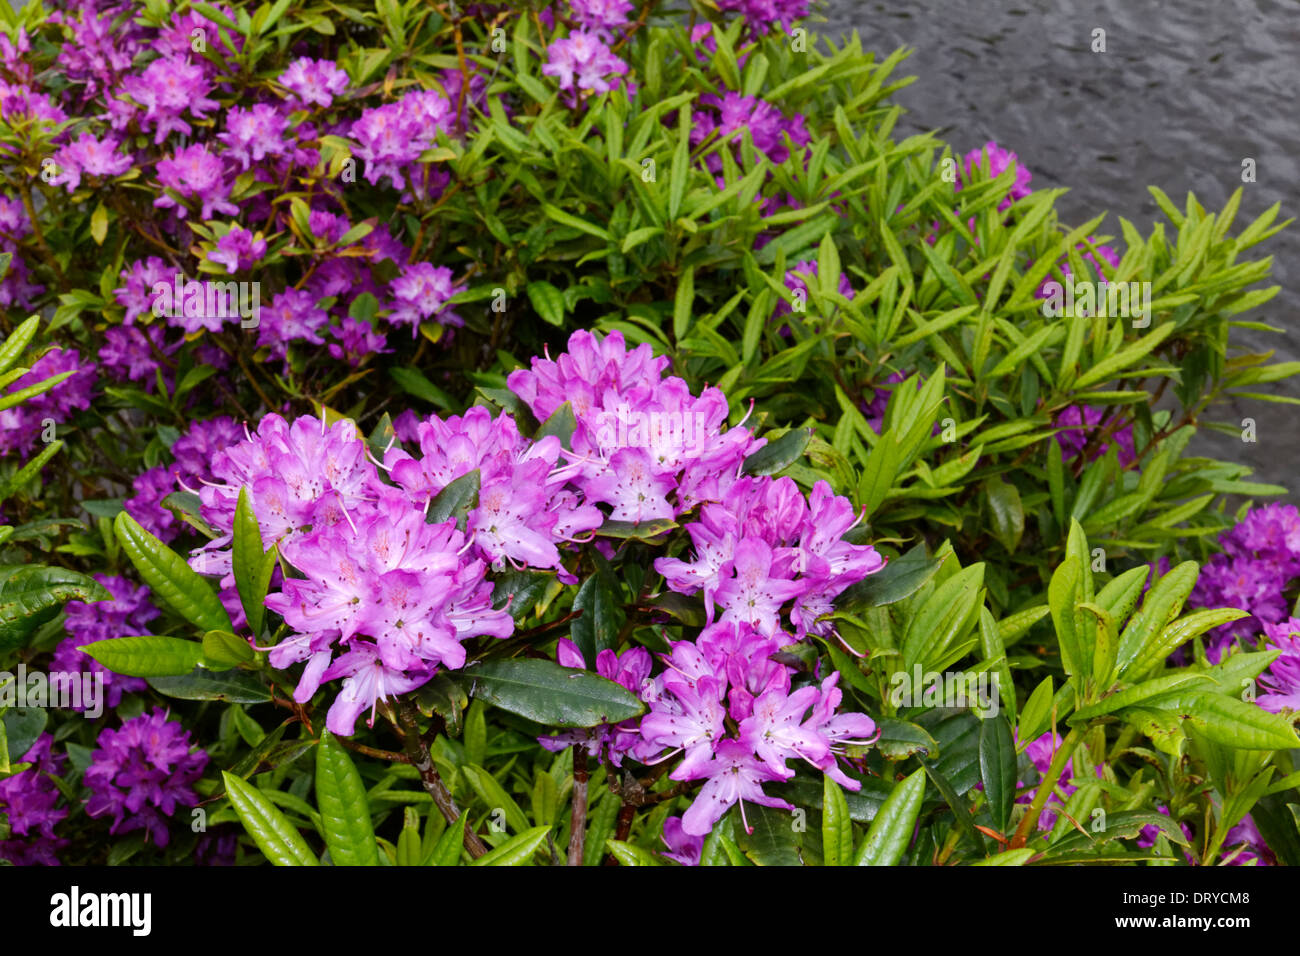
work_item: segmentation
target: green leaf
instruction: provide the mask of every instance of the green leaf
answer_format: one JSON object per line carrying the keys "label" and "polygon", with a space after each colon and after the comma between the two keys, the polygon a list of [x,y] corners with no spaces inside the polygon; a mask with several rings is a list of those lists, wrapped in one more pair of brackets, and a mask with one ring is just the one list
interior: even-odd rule
{"label": "green leaf", "polygon": [[266,551],[257,519],[252,510],[247,486],[242,486],[239,493],[233,524],[232,563],[236,587],[250,628],[254,635],[260,634],[265,618],[264,601],[276,563],[275,553]]}
{"label": "green leaf", "polygon": [[[34,337],[40,323],[40,316],[33,315],[15,328],[0,348],[0,373],[7,372],[17,364],[18,360]],[[0,276],[3,276],[11,258],[11,254],[4,254],[3,269],[0,269]]]}
{"label": "green leaf", "polygon": [[149,685],[163,695],[186,700],[219,700],[231,703],[263,703],[273,699],[269,689],[253,674],[237,670],[214,672],[198,668],[186,676],[153,677],[148,679]]}
{"label": "green leaf", "polygon": [[448,410],[459,405],[446,392],[434,384],[419,370],[407,367],[394,366],[389,369],[390,376],[402,390],[443,410]]}
{"label": "green leaf", "polygon": [[21,647],[36,629],[57,615],[61,607],[68,601],[77,600],[90,603],[112,599],[112,595],[90,576],[66,569],[41,566],[0,566],[0,652]]}
{"label": "green leaf", "polygon": [[347,751],[329,731],[324,730],[317,750],[315,787],[323,835],[333,863],[342,866],[372,866],[380,864],[365,787],[354,763]]}
{"label": "green leaf", "polygon": [[911,596],[923,587],[942,565],[944,558],[927,556],[925,545],[920,543],[898,558],[890,559],[883,568],[846,589],[836,600],[836,607],[841,610],[848,611],[869,607],[880,607],[897,603]]}
{"label": "green leaf", "polygon": [[1234,608],[1200,609],[1182,617],[1165,626],[1153,640],[1149,640],[1127,670],[1132,675],[1141,674],[1162,661],[1179,646],[1208,631],[1225,624],[1248,617],[1248,612]]}
{"label": "green leaf", "polygon": [[570,624],[570,637],[581,653],[588,668],[594,668],[597,656],[601,650],[614,648],[618,635],[618,622],[615,610],[617,583],[610,572],[602,569],[591,574],[579,589],[573,603],[573,610],[582,614]]}
{"label": "green leaf", "polygon": [[692,324],[692,307],[694,299],[694,266],[686,266],[679,278],[674,300],[673,323],[674,339],[679,342],[685,338]]}
{"label": "green leaf", "polygon": [[468,763],[461,767],[461,772],[490,812],[495,812],[498,808],[504,812],[506,822],[517,834],[527,830],[529,821],[517,802],[505,790],[492,774],[476,764]]}
{"label": "green leaf", "polygon": [[456,822],[448,827],[438,841],[426,864],[432,866],[456,866],[460,859],[464,838],[467,826],[468,810],[461,812],[460,816]]}
{"label": "green leaf", "polygon": [[527,294],[536,312],[547,322],[555,326],[562,326],[564,321],[564,300],[562,292],[551,283],[541,280],[528,283],[526,288]]}
{"label": "green leaf", "polygon": [[1167,625],[1176,618],[1195,584],[1199,568],[1196,562],[1185,561],[1173,568],[1153,585],[1143,601],[1141,609],[1133,615],[1121,634],[1116,663],[1116,671],[1122,680],[1130,668],[1158,638]]}
{"label": "green leaf", "polygon": [[990,511],[992,534],[1010,553],[1014,553],[1018,547],[1024,532],[1024,513],[1019,490],[1012,484],[995,475],[986,480],[984,487]]}
{"label": "green leaf", "polygon": [[[47,726],[49,715],[48,709],[44,707],[7,707],[0,716],[0,725],[4,729],[11,762],[19,762],[36,742]],[[0,687],[6,681],[14,678],[0,678]]]}
{"label": "green leaf", "polygon": [[270,801],[259,790],[236,775],[223,771],[222,775],[229,799],[245,828],[268,861],[277,866],[319,865],[319,861],[298,831]]}
{"label": "green leaf", "polygon": [[787,432],[778,439],[768,441],[766,445],[748,456],[742,464],[742,474],[752,476],[764,476],[775,475],[801,458],[811,438],[811,429],[795,428]]}
{"label": "green leaf", "polygon": [[1053,682],[1050,675],[1043,679],[1030,695],[1019,715],[1019,739],[1022,746],[1033,740],[1045,730],[1050,720],[1050,711],[1054,696]]}
{"label": "green leaf", "polygon": [[978,563],[958,572],[938,586],[910,623],[902,647],[904,669],[910,672],[914,664],[921,663],[926,670],[936,663],[968,628],[973,619],[973,610],[979,605],[985,565]]}
{"label": "green leaf", "polygon": [[529,865],[533,855],[545,842],[551,827],[541,826],[524,831],[473,862],[473,866],[510,866]]}
{"label": "green leaf", "polygon": [[858,851],[854,862],[857,866],[893,866],[899,863],[911,842],[916,821],[925,792],[926,771],[920,768],[896,786],[876,816]]}
{"label": "green leaf", "polygon": [[627,689],[594,673],[565,668],[554,662],[535,659],[498,659],[476,664],[456,673],[455,679],[465,685],[470,696],[488,702],[509,712],[549,726],[566,727],[591,727],[604,723],[616,723],[645,713],[644,704]]}
{"label": "green leaf", "polygon": [[115,673],[133,677],[161,677],[190,674],[204,658],[202,646],[198,643],[169,637],[143,635],[104,639],[78,648]]}
{"label": "green leaf", "polygon": [[454,517],[459,524],[467,519],[468,512],[477,506],[481,480],[481,471],[477,468],[455,479],[443,488],[431,501],[426,512],[427,522],[433,524],[440,524]]}
{"label": "green leaf", "polygon": [[925,729],[913,723],[896,718],[882,715],[876,719],[879,733],[876,745],[877,749],[889,759],[898,760],[920,752],[935,758],[940,754],[940,745]]}
{"label": "green leaf", "polygon": [[982,780],[989,810],[995,825],[1000,832],[1005,832],[1008,826],[1016,794],[1016,760],[1015,745],[1011,729],[1005,718],[1000,716],[983,719],[981,723],[979,754]]}
{"label": "green leaf", "polygon": [[1038,851],[1028,848],[1008,850],[980,860],[973,862],[971,866],[1023,866]]}
{"label": "green leaf", "polygon": [[202,650],[205,664],[210,668],[227,669],[253,662],[256,654],[244,638],[227,631],[211,631],[204,635],[202,642]]}
{"label": "green leaf", "polygon": [[233,630],[230,618],[210,584],[191,569],[182,558],[142,527],[125,510],[116,517],[114,525],[118,542],[152,591],[183,617],[204,632],[214,630]]}
{"label": "green leaf", "polygon": [[591,222],[572,215],[553,205],[544,203],[541,208],[545,215],[555,221],[593,236],[612,242],[613,238],[608,231]]}
{"label": "green leaf", "polygon": [[823,786],[823,844],[824,866],[848,866],[854,854],[852,823],[843,791],[837,783],[828,776],[825,776]]}
{"label": "green leaf", "polygon": [[622,866],[659,866],[663,865],[662,861],[655,855],[637,845],[611,838],[607,840],[605,844],[609,851]]}
{"label": "green leaf", "polygon": [[1254,703],[1247,703],[1234,697],[1191,689],[1143,701],[1142,707],[1176,714],[1210,740],[1229,747],[1252,750],[1280,750],[1300,747],[1300,740],[1288,719],[1265,711]]}
{"label": "green leaf", "polygon": [[670,519],[662,518],[660,519],[649,519],[639,522],[606,520],[594,533],[599,536],[620,539],[634,539],[648,541],[661,536],[678,527],[678,524]]}
{"label": "green leaf", "polygon": [[1070,832],[1052,844],[1049,853],[1053,858],[1059,854],[1088,849],[1114,839],[1135,839],[1146,827],[1153,826],[1159,830],[1173,843],[1188,847],[1188,842],[1181,829],[1169,816],[1152,811],[1117,811],[1106,815],[1104,829],[1098,832]]}
{"label": "green leaf", "polygon": [[1075,607],[1082,600],[1080,582],[1080,564],[1078,558],[1072,555],[1065,559],[1053,574],[1049,584],[1048,597],[1063,664],[1067,676],[1074,678],[1079,675],[1086,677],[1090,669],[1091,659],[1086,659],[1080,645],[1076,624]]}
{"label": "green leaf", "polygon": [[566,449],[570,447],[572,436],[577,426],[576,418],[570,402],[566,401],[557,408],[539,428],[534,437],[534,441],[540,441],[545,437],[553,435],[559,438],[562,447]]}

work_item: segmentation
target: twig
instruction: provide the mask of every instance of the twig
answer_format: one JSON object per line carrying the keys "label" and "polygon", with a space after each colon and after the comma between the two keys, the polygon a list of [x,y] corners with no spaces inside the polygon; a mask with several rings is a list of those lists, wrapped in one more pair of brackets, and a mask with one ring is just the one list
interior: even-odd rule
{"label": "twig", "polygon": [[[418,770],[423,785],[448,823],[454,825],[460,818],[460,812],[437,771],[428,748],[418,733],[415,707],[408,701],[401,701],[398,710],[398,715],[405,748],[410,762]],[[467,819],[465,827],[464,847],[475,860],[487,853],[487,847],[469,825]]]}
{"label": "twig", "polygon": [[567,859],[567,866],[581,866],[583,861],[588,799],[588,782],[589,778],[586,752],[575,747],[574,754],[574,782],[572,795],[571,830]]}

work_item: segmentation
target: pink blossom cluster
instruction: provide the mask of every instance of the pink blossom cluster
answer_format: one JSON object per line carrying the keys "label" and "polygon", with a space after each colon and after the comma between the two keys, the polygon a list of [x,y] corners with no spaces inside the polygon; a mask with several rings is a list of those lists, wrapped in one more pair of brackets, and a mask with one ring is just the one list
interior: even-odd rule
{"label": "pink blossom cluster", "polygon": [[628,351],[621,333],[615,330],[601,339],[583,330],[570,336],[567,352],[554,359],[533,357],[531,368],[512,371],[506,383],[542,422],[568,402],[577,423],[564,456],[579,469],[571,481],[588,500],[609,505],[612,520],[634,522],[673,518],[703,501],[718,500],[737,479],[743,459],[766,443],[741,426],[723,429],[729,406],[720,389],[708,388],[695,397],[683,379],[663,375],[669,360],[655,356],[647,343]]}
{"label": "pink blossom cluster", "polygon": [[557,464],[563,450],[559,438],[552,435],[530,442],[520,435],[514,417],[504,414],[493,417],[486,407],[476,405],[463,415],[441,419],[434,415],[415,426],[420,458],[394,447],[385,454],[383,466],[414,503],[424,508],[452,482],[476,470],[480,473],[477,504],[470,510],[466,529],[478,554],[498,571],[507,566],[557,570],[562,580],[576,581],[563,566],[558,546],[576,535],[599,527],[605,518],[599,509],[582,499],[567,483],[579,469]]}
{"label": "pink blossom cluster", "polygon": [[745,477],[733,484],[720,501],[704,504],[698,521],[685,525],[694,546],[693,560],[667,557],[656,559],[655,566],[672,590],[685,594],[702,593],[708,621],[749,625],[767,638],[778,632],[786,615],[798,637],[830,634],[832,626],[825,616],[832,612],[834,599],[851,585],[884,567],[884,558],[869,545],[853,545],[842,537],[858,522],[849,500],[833,494],[825,481],[818,481],[807,499],[790,478]]}
{"label": "pink blossom cluster", "polygon": [[542,68],[542,73],[556,78],[560,89],[575,98],[579,91],[602,93],[608,92],[619,83],[610,77],[625,76],[629,70],[628,64],[612,52],[603,37],[608,35],[608,31],[602,29],[597,31],[577,30],[566,37],[554,40],[547,48],[547,61]]}

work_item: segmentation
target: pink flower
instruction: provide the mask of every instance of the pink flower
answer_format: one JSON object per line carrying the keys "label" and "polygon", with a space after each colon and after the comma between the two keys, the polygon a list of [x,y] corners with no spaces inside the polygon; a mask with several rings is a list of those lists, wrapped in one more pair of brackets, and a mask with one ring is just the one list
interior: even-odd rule
{"label": "pink flower", "polygon": [[65,184],[69,193],[74,192],[80,184],[82,175],[101,178],[121,175],[132,167],[131,156],[118,153],[119,141],[111,135],[101,141],[89,133],[82,133],[76,142],[63,147],[56,151],[53,158],[58,171],[57,175],[50,181],[52,185]]}
{"label": "pink flower", "polygon": [[[158,161],[156,172],[161,186],[175,192],[183,199],[196,199],[201,203],[200,220],[211,219],[214,211],[234,216],[240,211],[229,199],[231,184],[225,180],[225,172],[222,160],[209,152],[206,144],[194,144],[174,152],[173,157]],[[175,208],[179,218],[187,218],[188,208],[165,192],[153,202],[154,207]]]}
{"label": "pink flower", "polygon": [[313,104],[326,108],[330,106],[335,98],[347,89],[349,81],[346,73],[330,60],[301,57],[293,62],[279,77],[279,82],[305,104]]}
{"label": "pink flower", "polygon": [[597,34],[578,29],[568,37],[555,40],[547,47],[547,61],[542,68],[543,74],[557,77],[561,90],[573,92],[580,90],[607,92],[613,87],[607,78],[614,75],[623,76],[629,72],[628,64],[614,54]]}

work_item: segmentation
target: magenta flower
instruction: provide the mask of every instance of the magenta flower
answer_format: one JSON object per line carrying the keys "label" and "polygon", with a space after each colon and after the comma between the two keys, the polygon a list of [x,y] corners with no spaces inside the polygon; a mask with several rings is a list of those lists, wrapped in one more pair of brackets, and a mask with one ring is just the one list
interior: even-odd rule
{"label": "magenta flower", "polygon": [[[706,835],[727,810],[735,804],[740,803],[743,824],[749,829],[744,809],[744,801],[779,809],[794,810],[793,805],[777,797],[767,795],[762,789],[762,783],[785,779],[775,775],[755,757],[748,746],[736,740],[726,739],[718,744],[714,758],[699,772],[708,780],[682,818],[682,828],[685,833],[695,835]],[[675,771],[671,776],[675,779],[682,779]]]}
{"label": "magenta flower", "polygon": [[114,834],[143,829],[156,846],[163,847],[169,842],[168,821],[178,807],[195,807],[200,800],[193,789],[208,762],[208,755],[201,749],[191,752],[190,734],[177,722],[169,720],[159,708],[126,721],[118,731],[108,727],[101,731],[83,782],[92,792],[85,805],[88,816],[96,817],[111,813],[113,820],[110,832]]}
{"label": "magenta flower", "polygon": [[[1102,422],[1104,411],[1101,407],[1072,405],[1060,412],[1053,423],[1060,429],[1055,437],[1063,452],[1063,459],[1069,461],[1081,454],[1089,444],[1092,433]],[[1118,458],[1121,465],[1126,467],[1137,459],[1131,423],[1123,423],[1111,436],[1118,446]],[[1104,455],[1110,447],[1110,441],[1103,442],[1094,449],[1088,460],[1092,461]]]}
{"label": "magenta flower", "polygon": [[567,37],[553,41],[547,48],[547,61],[542,68],[542,74],[556,77],[561,90],[576,94],[576,90],[593,91],[601,94],[614,88],[608,78],[612,76],[625,76],[629,70],[628,64],[614,54],[596,33],[579,30]]}
{"label": "magenta flower", "polygon": [[[188,122],[181,118],[186,113],[204,119],[208,111],[218,108],[220,104],[207,96],[213,87],[203,66],[190,60],[173,57],[164,57],[150,63],[140,75],[127,75],[122,82],[122,90],[144,109],[143,124],[154,128],[154,144],[159,145],[174,131],[189,137],[192,131]],[[196,144],[189,149],[207,149]]]}
{"label": "magenta flower", "polygon": [[286,151],[285,133],[288,123],[287,118],[269,104],[256,104],[248,110],[233,106],[226,114],[226,131],[215,137],[229,146],[228,154],[240,162],[242,169],[248,169],[253,162],[258,162],[267,156],[279,155]]}
{"label": "magenta flower", "polygon": [[443,325],[458,327],[464,323],[456,313],[446,308],[448,300],[467,289],[467,285],[454,283],[452,271],[446,267],[436,267],[427,262],[420,262],[406,267],[405,271],[390,283],[389,289],[392,296],[391,311],[387,319],[394,324],[410,324],[413,338],[422,321],[433,320]]}
{"label": "magenta flower", "polygon": [[163,329],[158,326],[145,326],[124,325],[105,329],[105,341],[99,352],[99,358],[104,371],[118,380],[141,382],[146,392],[152,392],[159,366],[154,354],[163,352]]}
{"label": "magenta flower", "polygon": [[68,841],[57,836],[54,829],[68,814],[68,810],[56,807],[61,794],[51,777],[62,774],[67,757],[52,753],[53,738],[49,732],[40,735],[27,752],[13,762],[29,763],[33,766],[0,780],[0,814],[7,822],[8,837],[0,840],[0,860],[19,866],[59,866],[56,854],[68,845]]}
{"label": "magenta flower", "polygon": [[1028,185],[1032,178],[1031,172],[1021,164],[1016,154],[1000,147],[991,140],[981,149],[973,150],[964,155],[958,167],[958,181],[953,189],[959,192],[965,183],[971,181],[986,169],[988,178],[996,178],[1012,165],[1015,169],[1014,183],[1005,198],[999,203],[998,210],[1005,211],[1015,202],[1028,196],[1032,191]]}
{"label": "magenta flower", "polygon": [[[727,90],[720,96],[705,93],[698,101],[704,109],[695,112],[692,118],[691,143],[695,148],[715,134],[719,140],[731,143],[736,160],[741,158],[740,143],[746,135],[752,138],[753,145],[774,164],[784,163],[791,153],[786,139],[797,148],[805,147],[811,140],[803,115],[797,114],[788,118],[775,106],[759,99]],[[706,159],[707,166],[715,175],[723,172],[722,160],[716,151],[710,151]]]}
{"label": "magenta flower", "polygon": [[290,91],[299,102],[327,108],[332,104],[334,99],[347,89],[349,82],[347,74],[330,60],[301,57],[289,65],[279,77],[279,82]]}
{"label": "magenta flower", "polygon": [[118,152],[119,141],[111,135],[101,141],[89,133],[82,133],[78,140],[56,151],[53,158],[58,171],[57,175],[50,181],[52,185],[66,185],[68,193],[73,193],[79,186],[83,175],[98,178],[120,176],[132,167],[132,157]]}
{"label": "magenta flower", "polygon": [[[200,220],[211,219],[214,211],[233,216],[240,211],[229,199],[231,184],[225,180],[225,172],[222,160],[209,152],[206,144],[194,144],[176,151],[171,158],[158,161],[157,176],[161,186],[176,193],[184,200],[196,199],[201,203]],[[166,192],[155,200],[153,206],[161,208],[175,208],[179,218],[187,218],[188,208]]]}
{"label": "magenta flower", "polygon": [[[50,664],[50,673],[101,675],[106,694],[104,706],[109,709],[118,707],[123,693],[143,692],[148,687],[143,679],[115,674],[87,654],[79,650],[80,646],[125,636],[149,634],[149,624],[159,613],[150,600],[150,590],[146,587],[137,587],[124,577],[96,574],[94,578],[112,594],[113,600],[89,604],[79,601],[71,601],[66,605],[65,630],[69,636],[57,646]],[[80,706],[73,705],[73,709],[83,711],[87,709],[84,703]]]}
{"label": "magenta flower", "polygon": [[266,255],[267,243],[260,232],[254,234],[240,225],[236,224],[217,240],[215,249],[207,254],[207,260],[225,266],[228,274],[233,274],[241,270],[249,269]]}
{"label": "magenta flower", "polygon": [[150,256],[145,259],[132,262],[129,267],[123,268],[119,274],[124,284],[114,290],[114,297],[126,310],[123,323],[130,326],[138,316],[152,313],[155,296],[153,289],[158,283],[173,284],[176,270],[158,257]]}
{"label": "magenta flower", "polygon": [[627,26],[633,7],[631,0],[570,0],[570,16],[585,31],[591,33],[607,43],[611,40],[615,29]]}
{"label": "magenta flower", "polygon": [[317,307],[315,294],[290,288],[274,296],[269,306],[261,310],[258,345],[270,347],[272,358],[285,358],[289,344],[298,341],[319,345],[325,343],[320,333],[329,322],[329,314],[323,309]]}

